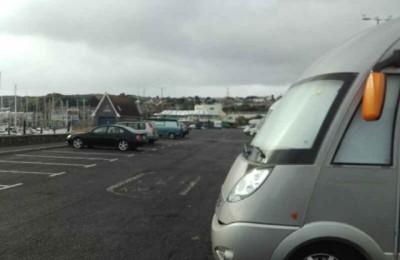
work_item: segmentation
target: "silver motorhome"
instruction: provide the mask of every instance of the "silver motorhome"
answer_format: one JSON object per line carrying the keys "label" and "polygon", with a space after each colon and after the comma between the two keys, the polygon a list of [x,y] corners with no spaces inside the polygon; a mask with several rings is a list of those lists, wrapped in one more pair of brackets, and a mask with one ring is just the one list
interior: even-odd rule
{"label": "silver motorhome", "polygon": [[288,91],[280,101],[279,105],[267,119],[257,135],[236,159],[222,186],[212,223],[212,249],[215,259],[311,260],[362,259],[368,260],[399,259],[400,225],[400,180],[399,176],[400,140],[399,96],[400,88],[400,20],[396,19],[359,34],[317,61]]}

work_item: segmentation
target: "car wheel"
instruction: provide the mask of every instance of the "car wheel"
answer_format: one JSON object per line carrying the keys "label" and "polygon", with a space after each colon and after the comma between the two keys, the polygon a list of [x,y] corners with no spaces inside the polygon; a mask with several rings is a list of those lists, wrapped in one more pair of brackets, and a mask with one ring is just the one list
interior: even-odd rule
{"label": "car wheel", "polygon": [[125,140],[120,140],[118,143],[118,148],[120,151],[124,151],[128,150],[129,146],[128,142]]}
{"label": "car wheel", "polygon": [[83,140],[80,138],[75,138],[73,141],[73,147],[77,149],[79,149],[83,148]]}
{"label": "car wheel", "polygon": [[171,133],[168,135],[169,139],[175,139],[175,134],[173,133]]}
{"label": "car wheel", "polygon": [[149,141],[148,139],[148,144],[154,144],[155,142],[155,140],[154,139],[150,139]]}
{"label": "car wheel", "polygon": [[295,254],[290,257],[290,260],[365,260],[365,258],[356,250],[352,248],[341,243],[335,242],[329,243],[319,243],[307,246],[298,250]]}

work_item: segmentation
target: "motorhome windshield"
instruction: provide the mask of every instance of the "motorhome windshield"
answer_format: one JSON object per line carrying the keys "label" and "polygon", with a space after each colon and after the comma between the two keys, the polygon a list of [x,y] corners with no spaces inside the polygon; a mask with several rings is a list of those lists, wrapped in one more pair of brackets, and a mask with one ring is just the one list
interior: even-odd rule
{"label": "motorhome windshield", "polygon": [[344,96],[355,77],[355,74],[349,73],[341,73],[339,74],[330,74],[317,77],[303,81],[291,87],[281,100],[279,105],[268,117],[256,136],[251,143],[251,147],[257,147],[257,149],[252,149],[252,153],[246,153],[247,159],[269,164],[312,164],[314,161],[324,136]]}

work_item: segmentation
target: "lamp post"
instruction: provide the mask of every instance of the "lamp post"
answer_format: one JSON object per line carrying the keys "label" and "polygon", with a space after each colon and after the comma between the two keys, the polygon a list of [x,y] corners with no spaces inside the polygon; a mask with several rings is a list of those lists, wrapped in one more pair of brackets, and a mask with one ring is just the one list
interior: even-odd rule
{"label": "lamp post", "polygon": [[[1,94],[0,99],[0,110],[3,111],[3,97]],[[0,73],[0,90],[1,88],[1,78],[2,74],[1,76],[1,70]]]}
{"label": "lamp post", "polygon": [[380,23],[380,21],[388,21],[392,19],[392,15],[391,15],[386,18],[380,18],[379,16],[373,17],[375,18],[367,17],[364,13],[362,16],[362,20],[368,21],[373,20],[375,20],[377,25],[381,24]]}
{"label": "lamp post", "polygon": [[15,106],[14,113],[15,111],[14,116],[14,127],[16,130],[17,124],[17,85],[15,85],[14,101],[14,108]]}
{"label": "lamp post", "polygon": [[[3,97],[4,96],[0,95],[0,112],[3,113]],[[3,118],[0,118],[0,125],[4,124],[3,123]],[[0,72],[0,90],[1,88],[1,70]]]}
{"label": "lamp post", "polygon": [[164,110],[163,99],[163,90],[166,88],[164,87],[160,87],[161,93],[161,106],[162,110],[161,108],[162,112]]}

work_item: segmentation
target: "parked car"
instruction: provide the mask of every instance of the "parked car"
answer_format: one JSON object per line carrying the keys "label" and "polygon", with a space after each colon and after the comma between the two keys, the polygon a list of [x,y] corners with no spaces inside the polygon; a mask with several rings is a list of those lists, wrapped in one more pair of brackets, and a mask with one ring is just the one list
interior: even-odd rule
{"label": "parked car", "polygon": [[232,126],[227,122],[222,122],[221,125],[221,127],[227,129],[232,128]]}
{"label": "parked car", "polygon": [[222,129],[222,121],[218,120],[214,121],[214,126],[213,124],[214,128],[221,129]]}
{"label": "parked car", "polygon": [[[259,125],[258,123],[256,130],[255,128],[255,132],[254,135],[258,133],[265,122],[266,120],[270,115],[276,108],[279,103],[279,100],[275,102],[269,109],[265,115],[266,116],[263,116],[260,120]],[[250,130],[250,135],[252,136],[251,132]]]}
{"label": "parked car", "polygon": [[86,146],[89,147],[98,146],[117,147],[120,151],[125,151],[129,149],[135,149],[139,146],[143,146],[147,141],[147,135],[145,130],[136,130],[130,127],[121,125],[109,125],[105,126],[99,126],[93,129],[89,132],[73,134],[67,136],[68,145],[72,146],[75,148],[80,149]]}
{"label": "parked car", "polygon": [[249,121],[249,125],[248,125],[244,128],[243,133],[247,134],[251,136],[253,136],[257,133],[258,127],[260,123],[261,120],[259,119],[253,119]]}
{"label": "parked car", "polygon": [[159,135],[167,137],[171,139],[175,139],[177,137],[182,137],[183,135],[183,130],[181,126],[179,121],[175,119],[165,119],[154,118],[150,118],[145,120],[153,123],[157,130]]}
{"label": "parked car", "polygon": [[190,129],[188,125],[186,123],[180,122],[180,124],[182,128],[182,137],[184,137],[189,134]]}
{"label": "parked car", "polygon": [[133,121],[122,121],[124,122],[119,122],[115,124],[118,125],[123,125],[128,126],[134,129],[139,130],[145,130],[146,128],[145,122]]}
{"label": "parked car", "polygon": [[153,124],[152,122],[148,121],[135,122],[133,121],[131,122],[128,121],[124,122],[118,122],[117,125],[123,125],[131,127],[134,129],[139,130],[145,130],[147,134],[148,142],[149,144],[153,144],[155,142],[159,139],[159,135],[157,130]]}

